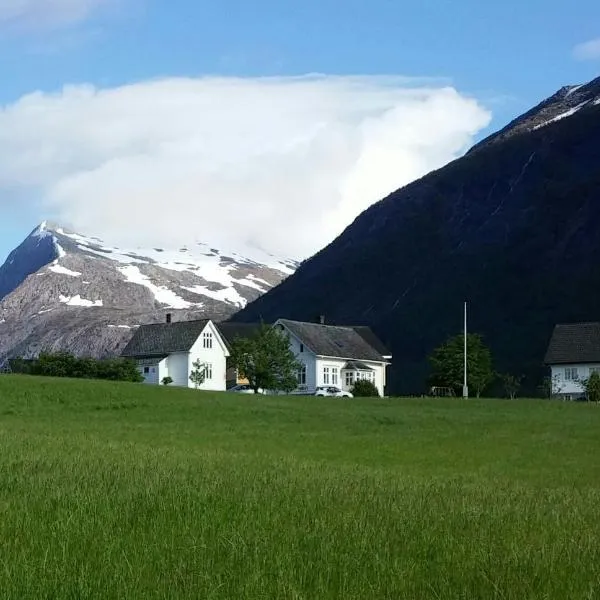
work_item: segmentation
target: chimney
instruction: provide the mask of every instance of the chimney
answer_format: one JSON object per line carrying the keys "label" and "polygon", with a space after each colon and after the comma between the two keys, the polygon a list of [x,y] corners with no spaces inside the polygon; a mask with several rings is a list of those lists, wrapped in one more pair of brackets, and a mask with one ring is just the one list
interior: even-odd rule
{"label": "chimney", "polygon": [[320,315],[319,318],[319,322],[321,325],[325,325],[325,317],[324,315]]}
{"label": "chimney", "polygon": [[170,313],[166,313],[166,323],[169,324],[172,322],[172,314]]}

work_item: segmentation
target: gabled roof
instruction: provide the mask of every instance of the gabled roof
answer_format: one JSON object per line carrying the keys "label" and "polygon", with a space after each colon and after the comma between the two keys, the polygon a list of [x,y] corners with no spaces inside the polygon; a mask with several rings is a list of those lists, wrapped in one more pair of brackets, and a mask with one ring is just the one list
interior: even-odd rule
{"label": "gabled roof", "polygon": [[121,356],[130,357],[148,357],[165,355],[177,352],[189,352],[209,322],[208,318],[207,320],[185,321],[144,325],[139,327],[130,341],[123,351]]}
{"label": "gabled roof", "polygon": [[251,337],[260,330],[261,323],[247,323],[226,322],[214,323],[221,335],[229,350],[231,350],[231,345],[237,337],[244,338]]}
{"label": "gabled roof", "polygon": [[277,322],[282,324],[306,346],[318,356],[335,357],[349,359],[385,362],[382,354],[366,341],[364,337],[351,327],[325,325],[314,323],[301,322],[281,319]]}
{"label": "gabled roof", "polygon": [[600,363],[600,323],[596,322],[585,323],[562,324],[556,325],[545,357],[545,363],[549,365],[564,364]]}

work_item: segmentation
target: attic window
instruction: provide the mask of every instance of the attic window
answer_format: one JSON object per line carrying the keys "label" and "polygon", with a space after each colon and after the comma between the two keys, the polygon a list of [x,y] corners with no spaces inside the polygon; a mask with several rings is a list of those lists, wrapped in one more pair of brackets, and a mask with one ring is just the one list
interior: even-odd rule
{"label": "attic window", "polygon": [[300,347],[300,353],[303,353],[304,351],[304,346],[301,342]]}
{"label": "attic window", "polygon": [[212,349],[213,345],[213,338],[212,333],[206,331],[203,335],[203,348],[208,349]]}

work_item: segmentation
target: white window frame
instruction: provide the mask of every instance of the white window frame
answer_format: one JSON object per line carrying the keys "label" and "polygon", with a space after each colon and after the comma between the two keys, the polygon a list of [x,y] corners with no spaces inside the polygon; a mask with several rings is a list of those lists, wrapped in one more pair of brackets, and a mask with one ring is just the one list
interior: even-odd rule
{"label": "white window frame", "polygon": [[578,372],[578,368],[576,367],[566,367],[565,370],[565,380],[568,381],[576,381],[579,379]]}
{"label": "white window frame", "polygon": [[331,385],[336,386],[340,385],[339,384],[339,367],[331,367]]}
{"label": "white window frame", "polygon": [[206,349],[212,349],[213,347],[213,334],[210,332],[204,332],[203,335],[203,348]]}
{"label": "white window frame", "polygon": [[344,378],[345,386],[349,388],[353,386],[355,382],[355,372],[353,371],[346,371],[344,374]]}
{"label": "white window frame", "polygon": [[205,380],[212,380],[213,378],[213,367],[212,363],[205,363],[204,366],[204,370]]}
{"label": "white window frame", "polygon": [[323,369],[323,384],[326,385],[331,385],[330,382],[330,376],[331,372],[329,366],[324,366]]}

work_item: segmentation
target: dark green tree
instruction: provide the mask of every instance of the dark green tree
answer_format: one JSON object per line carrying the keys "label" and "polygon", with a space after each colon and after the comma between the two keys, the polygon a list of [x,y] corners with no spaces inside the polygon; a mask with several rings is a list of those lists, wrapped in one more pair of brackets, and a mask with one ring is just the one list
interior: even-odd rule
{"label": "dark green tree", "polygon": [[380,395],[378,390],[374,383],[368,380],[364,379],[358,379],[355,383],[351,391],[354,397],[379,397]]}
{"label": "dark green tree", "polygon": [[166,386],[171,385],[169,384],[173,383],[173,379],[169,376],[165,376],[161,381],[161,383]]}
{"label": "dark green tree", "polygon": [[290,392],[298,386],[298,372],[302,366],[297,360],[290,348],[288,335],[273,327],[263,324],[252,337],[236,338],[232,344],[232,362],[241,377],[245,377],[256,395],[260,389],[267,390]]}
{"label": "dark green tree", "polygon": [[[451,338],[435,350],[430,357],[432,372],[430,379],[431,385],[453,388],[458,395],[462,389],[464,374],[464,338],[462,334]],[[467,383],[470,389],[479,397],[492,381],[494,376],[492,365],[491,351],[484,344],[479,334],[467,334]]]}
{"label": "dark green tree", "polygon": [[593,372],[588,379],[584,381],[584,386],[586,394],[587,400],[591,402],[600,402],[600,374],[597,372]]}

